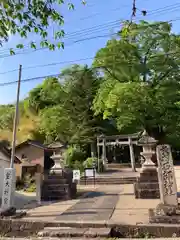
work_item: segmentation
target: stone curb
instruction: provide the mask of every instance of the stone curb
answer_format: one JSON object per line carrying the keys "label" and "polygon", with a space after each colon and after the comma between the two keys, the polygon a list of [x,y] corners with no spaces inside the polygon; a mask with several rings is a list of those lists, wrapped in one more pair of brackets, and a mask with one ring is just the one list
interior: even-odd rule
{"label": "stone curb", "polygon": [[[108,239],[108,238],[98,238],[100,237],[94,238],[81,238],[83,237],[77,238],[65,238],[67,237],[59,238],[53,237],[52,240],[74,240],[72,239],[77,240],[103,240]],[[14,238],[14,240],[50,240],[50,237],[40,237],[42,238],[36,237],[27,237],[23,238]],[[152,239],[155,240],[171,240],[175,239],[179,240],[180,239],[179,237],[177,238],[171,237],[173,238],[154,238]],[[13,238],[0,237],[0,240],[13,240]],[[118,240],[123,240],[126,238],[118,238]],[[139,240],[139,238],[133,238],[133,240]],[[147,239],[151,239],[153,238],[145,238]],[[114,238],[109,238],[109,239],[110,240]]]}
{"label": "stone curb", "polygon": [[[46,227],[63,227],[86,228],[101,228],[108,227],[112,229],[116,233],[124,234],[128,233],[133,234],[137,232],[137,231],[142,233],[147,232],[151,234],[156,237],[172,237],[174,234],[174,238],[180,236],[179,225],[171,224],[146,224],[132,225],[128,225],[126,224],[108,221],[98,221],[91,223],[93,222],[78,221],[74,222],[70,221],[63,222],[65,221],[59,222],[42,222],[30,221],[26,221],[22,219],[16,220],[17,219],[10,220],[0,219],[0,234],[14,232],[18,233],[19,232],[23,232],[27,234],[26,236],[32,236],[33,234],[38,232],[42,230]],[[18,236],[18,234],[15,235]]]}

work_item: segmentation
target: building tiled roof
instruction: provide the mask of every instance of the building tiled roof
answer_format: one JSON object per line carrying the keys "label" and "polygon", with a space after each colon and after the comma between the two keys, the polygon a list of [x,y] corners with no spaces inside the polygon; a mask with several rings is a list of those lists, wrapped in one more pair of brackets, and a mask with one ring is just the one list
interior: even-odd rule
{"label": "building tiled roof", "polygon": [[33,140],[27,140],[21,143],[16,146],[16,149],[20,148],[26,145],[30,145],[43,149],[48,149],[46,148],[48,147],[43,144],[37,141]]}
{"label": "building tiled roof", "polygon": [[[10,150],[6,147],[0,144],[0,151],[6,156],[10,159],[11,157],[11,150]],[[19,163],[20,165],[21,162],[19,158],[15,156],[14,162],[17,163]]]}

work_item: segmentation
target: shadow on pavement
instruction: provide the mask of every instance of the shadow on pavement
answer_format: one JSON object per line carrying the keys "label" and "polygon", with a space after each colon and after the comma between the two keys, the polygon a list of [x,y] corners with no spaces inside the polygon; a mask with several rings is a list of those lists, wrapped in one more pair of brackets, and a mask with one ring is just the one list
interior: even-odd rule
{"label": "shadow on pavement", "polygon": [[16,192],[15,191],[15,196],[14,203],[16,208],[18,209],[22,209],[26,207],[28,205],[35,202],[36,200],[36,196],[32,195],[33,196],[22,194],[24,193]]}
{"label": "shadow on pavement", "polygon": [[118,194],[114,193],[108,193],[96,191],[92,191],[94,192],[90,192],[83,198],[85,199],[94,198],[104,196],[118,196]]}

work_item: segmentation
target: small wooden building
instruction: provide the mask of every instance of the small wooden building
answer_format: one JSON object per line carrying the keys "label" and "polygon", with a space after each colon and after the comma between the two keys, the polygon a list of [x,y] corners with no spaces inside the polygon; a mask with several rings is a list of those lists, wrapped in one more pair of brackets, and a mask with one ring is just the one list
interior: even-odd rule
{"label": "small wooden building", "polygon": [[21,160],[21,164],[17,166],[16,167],[16,175],[20,178],[21,178],[27,173],[33,175],[37,172],[41,172],[42,173],[46,171],[51,168],[53,164],[54,164],[52,159],[49,157],[51,157],[53,153],[53,149],[52,149],[41,143],[37,141],[32,140],[28,140],[16,146],[15,151],[15,155]]}

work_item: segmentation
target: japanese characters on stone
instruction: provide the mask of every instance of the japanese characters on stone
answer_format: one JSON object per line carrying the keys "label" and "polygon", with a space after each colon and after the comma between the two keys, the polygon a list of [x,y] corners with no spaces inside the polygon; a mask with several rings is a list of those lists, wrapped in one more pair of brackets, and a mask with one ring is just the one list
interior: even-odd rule
{"label": "japanese characters on stone", "polygon": [[11,169],[5,169],[4,176],[5,180],[4,178],[4,185],[3,192],[2,203],[3,207],[9,207],[10,203],[11,188],[12,180],[12,173]]}

